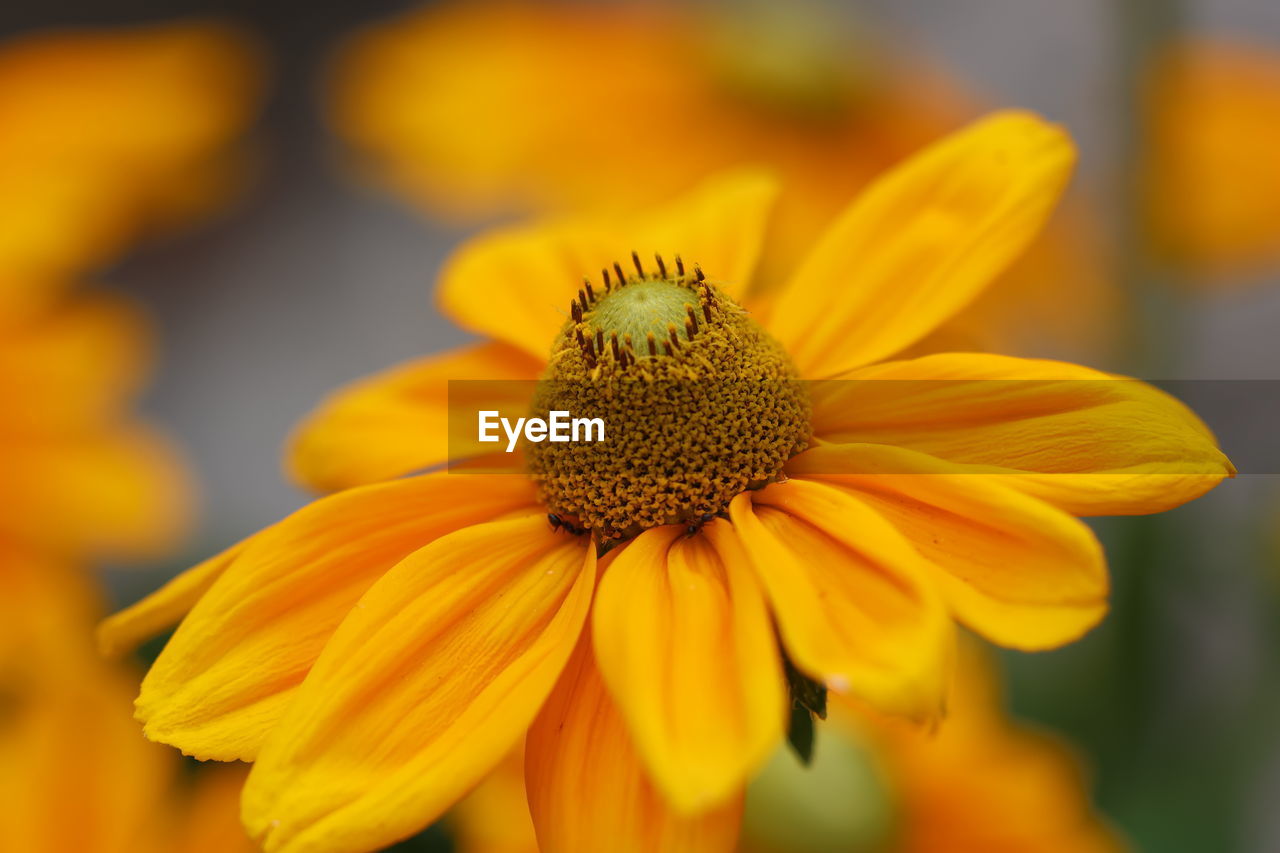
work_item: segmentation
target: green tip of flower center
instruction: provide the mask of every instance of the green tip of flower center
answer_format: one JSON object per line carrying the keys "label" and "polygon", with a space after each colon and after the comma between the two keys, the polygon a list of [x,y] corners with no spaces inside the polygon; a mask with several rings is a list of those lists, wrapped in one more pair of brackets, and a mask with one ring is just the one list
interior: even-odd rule
{"label": "green tip of flower center", "polygon": [[616,334],[624,343],[629,337],[633,343],[645,342],[635,353],[641,358],[650,356],[647,345],[648,335],[653,334],[656,340],[669,341],[669,327],[675,325],[679,339],[687,341],[690,312],[699,304],[698,294],[684,284],[668,280],[641,280],[607,294],[594,308],[590,316],[591,325],[603,331],[605,338],[610,339]]}

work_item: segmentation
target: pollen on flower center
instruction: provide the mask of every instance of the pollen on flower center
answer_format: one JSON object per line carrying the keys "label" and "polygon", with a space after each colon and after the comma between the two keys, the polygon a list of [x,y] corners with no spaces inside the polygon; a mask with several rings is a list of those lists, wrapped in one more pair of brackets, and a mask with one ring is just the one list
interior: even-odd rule
{"label": "pollen on flower center", "polygon": [[592,531],[601,542],[632,536],[647,528],[674,523],[696,524],[725,510],[736,495],[776,480],[786,460],[807,446],[811,433],[808,397],[785,351],[738,305],[695,268],[689,273],[678,257],[671,270],[660,256],[648,271],[633,252],[634,273],[617,264],[602,273],[602,287],[587,281],[570,307],[570,318],[553,343],[548,368],[535,393],[534,416],[561,409],[583,417],[601,417],[606,425],[604,442],[524,443],[529,471],[551,513],[575,526]]}

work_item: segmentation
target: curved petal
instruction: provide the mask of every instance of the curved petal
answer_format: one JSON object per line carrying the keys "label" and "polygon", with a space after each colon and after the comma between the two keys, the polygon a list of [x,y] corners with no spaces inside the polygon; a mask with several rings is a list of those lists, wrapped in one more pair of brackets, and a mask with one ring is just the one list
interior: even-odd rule
{"label": "curved petal", "polygon": [[729,508],[734,526],[766,592],[788,653],[798,668],[840,693],[851,693],[889,711],[920,717],[934,716],[941,710],[953,631],[952,624],[923,559],[890,523],[865,504],[836,488],[794,479],[737,497]]}
{"label": "curved petal", "polygon": [[628,725],[648,771],[675,808],[687,814],[718,805],[744,787],[750,773],[764,763],[783,736],[786,701],[781,664],[763,595],[729,524],[719,520],[706,525],[700,535],[688,537],[681,526],[650,529],[622,549],[602,578],[592,618],[595,654],[605,681]]}
{"label": "curved petal", "polygon": [[513,748],[535,717],[572,652],[587,615],[595,579],[595,553],[586,539],[552,532],[542,516],[472,526],[441,539],[403,560],[368,591],[331,639],[289,711],[263,749],[245,787],[243,815],[248,830],[269,851],[343,851],[379,848],[419,831],[461,797]]}
{"label": "curved petal", "polygon": [[145,677],[136,705],[146,735],[197,757],[224,760],[253,758],[333,633],[370,586],[401,560],[435,539],[465,527],[534,505],[534,493],[524,477],[464,476],[441,473],[350,490],[319,500],[251,538],[188,614]]}
{"label": "curved petal", "polygon": [[1074,162],[1074,149],[1067,134],[1030,113],[1006,112],[991,116],[934,144],[870,186],[827,231],[817,246],[773,302],[766,326],[788,349],[804,377],[824,377],[882,359],[914,343],[970,302],[1016,257],[1041,228],[1065,187]]}
{"label": "curved petal", "polygon": [[713,853],[734,850],[742,812],[742,793],[724,805],[695,816],[683,816],[674,811],[650,781],[630,739],[625,722],[607,690],[592,658],[590,638],[584,636],[556,687],[527,735],[524,767],[530,808],[542,853],[592,853],[605,850],[615,853]]}
{"label": "curved petal", "polygon": [[1053,648],[1076,639],[1101,619],[1107,610],[1108,579],[1101,547],[1087,526],[1063,511],[1006,485],[1000,475],[956,474],[952,467],[924,454],[878,445],[827,445],[813,448],[790,460],[787,470],[790,475],[845,489],[893,523],[933,567],[933,577],[959,620],[996,643],[1026,650]]}
{"label": "curved petal", "polygon": [[813,385],[814,435],[828,442],[886,444],[920,451],[954,464],[953,471],[1009,474],[1003,482],[1078,515],[1137,514],[1164,511],[1200,496],[1236,472],[1200,419],[1175,398],[1145,383],[1061,362],[979,354],[942,354],[879,365],[850,373],[847,378]]}
{"label": "curved petal", "polygon": [[762,247],[767,217],[777,192],[774,182],[756,172],[722,175],[667,205],[628,219],[614,220],[598,217],[511,228],[474,239],[457,252],[442,275],[438,295],[441,309],[464,328],[521,349],[536,359],[545,359],[556,334],[568,317],[568,306],[586,275],[600,285],[600,270],[618,261],[631,268],[631,253],[635,251],[651,273],[654,269],[653,253],[661,253],[669,263],[679,254],[688,265],[700,264],[709,278],[732,295],[741,292],[749,283]]}
{"label": "curved petal", "polygon": [[[492,343],[461,348],[409,362],[355,382],[331,395],[296,428],[289,442],[287,467],[292,478],[318,491],[330,491],[390,479],[473,453],[461,444],[450,447],[450,405],[524,412],[543,364],[508,346]],[[481,380],[451,387],[450,380]]]}
{"label": "curved petal", "polygon": [[103,620],[97,630],[98,647],[103,655],[114,657],[123,655],[145,641],[179,622],[195,605],[214,583],[236,559],[250,540],[246,540],[174,577],[158,590],[143,599]]}

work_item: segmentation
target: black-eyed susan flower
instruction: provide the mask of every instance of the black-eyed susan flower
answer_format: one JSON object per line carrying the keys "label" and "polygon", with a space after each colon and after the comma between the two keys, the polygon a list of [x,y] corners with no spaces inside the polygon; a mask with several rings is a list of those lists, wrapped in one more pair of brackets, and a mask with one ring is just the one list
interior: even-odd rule
{"label": "black-eyed susan flower", "polygon": [[[366,174],[408,196],[434,216],[466,220],[518,212],[610,211],[659,202],[692,188],[707,175],[732,168],[764,167],[780,177],[782,189],[761,264],[766,287],[781,282],[812,247],[814,238],[874,176],[986,111],[955,77],[901,42],[886,50],[889,38],[806,3],[617,3],[590,5],[536,0],[433,3],[357,34],[337,59],[331,89],[332,124],[351,143]],[[1109,339],[1116,307],[1102,242],[1080,198],[1064,207],[1019,260],[963,312],[935,331],[939,346],[1049,355],[1088,352]]]}
{"label": "black-eyed susan flower", "polygon": [[111,30],[87,30],[26,34],[0,44],[0,195],[7,201],[0,213],[0,299],[30,301],[39,293],[37,286],[61,284],[107,260],[142,233],[184,221],[209,210],[242,183],[243,161],[234,144],[256,112],[261,71],[256,48],[246,34],[222,24],[188,22]]}
{"label": "black-eyed susan flower", "polygon": [[[954,621],[1004,645],[1030,649],[1060,646],[1088,630],[1106,611],[1107,577],[1099,544],[1077,515],[1157,512],[1199,496],[1233,472],[1202,422],[1156,388],[1069,364],[962,352],[893,359],[974,298],[1041,228],[1065,185],[1075,156],[1065,133],[1027,113],[1000,113],[946,139],[879,179],[832,224],[808,258],[761,303],[749,292],[775,187],[754,174],[723,178],[648,214],[512,228],[474,240],[443,273],[439,304],[464,327],[491,340],[393,369],[334,396],[298,432],[291,465],[308,483],[342,489],[204,563],[104,625],[104,643],[117,648],[186,615],[143,683],[136,706],[147,735],[201,758],[255,761],[244,795],[244,821],[269,851],[367,851],[413,833],[445,811],[525,738],[531,812],[545,850],[726,849],[734,844],[744,783],[774,751],[786,728],[787,691],[824,687],[896,713],[930,719],[942,709]],[[528,476],[440,473],[400,477],[447,460],[448,379],[522,379],[497,386],[545,394],[594,392],[634,429],[615,450],[631,471],[618,474],[614,458],[526,447]],[[754,382],[758,395],[731,399],[715,383]],[[697,386],[678,413],[665,407]],[[797,379],[850,379],[808,386]]]}

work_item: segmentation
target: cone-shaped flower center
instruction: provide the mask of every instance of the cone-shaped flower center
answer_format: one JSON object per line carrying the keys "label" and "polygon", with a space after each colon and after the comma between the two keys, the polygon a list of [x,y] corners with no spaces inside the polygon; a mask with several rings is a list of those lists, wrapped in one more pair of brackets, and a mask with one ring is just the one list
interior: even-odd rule
{"label": "cone-shaped flower center", "polygon": [[647,272],[633,254],[635,273],[625,274],[618,263],[603,275],[603,288],[587,283],[571,306],[571,318],[553,344],[549,365],[535,396],[534,415],[546,418],[551,411],[567,411],[572,417],[601,418],[606,426],[604,441],[525,442],[529,470],[551,512],[572,526],[591,530],[601,542],[631,536],[647,528],[674,523],[696,524],[724,511],[736,495],[776,480],[786,460],[806,446],[811,434],[808,398],[785,351],[738,305],[707,280],[699,269],[688,273],[679,259],[672,270],[659,258],[655,270]]}

